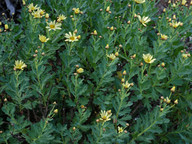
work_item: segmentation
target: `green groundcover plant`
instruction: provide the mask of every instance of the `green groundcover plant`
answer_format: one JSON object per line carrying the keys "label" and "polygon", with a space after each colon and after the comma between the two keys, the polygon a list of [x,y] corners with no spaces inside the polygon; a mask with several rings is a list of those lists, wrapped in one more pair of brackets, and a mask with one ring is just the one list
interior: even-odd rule
{"label": "green groundcover plant", "polygon": [[156,6],[160,2],[153,0],[26,0],[22,0],[23,5],[19,19],[15,23],[12,18],[8,19],[2,14],[3,18],[0,23],[0,123],[0,143],[5,144],[96,144],[134,144],[138,143],[169,144],[187,144],[192,143],[192,60],[189,48],[191,44],[190,37],[192,33],[192,3],[183,0],[179,1],[167,1],[168,5],[161,13]]}

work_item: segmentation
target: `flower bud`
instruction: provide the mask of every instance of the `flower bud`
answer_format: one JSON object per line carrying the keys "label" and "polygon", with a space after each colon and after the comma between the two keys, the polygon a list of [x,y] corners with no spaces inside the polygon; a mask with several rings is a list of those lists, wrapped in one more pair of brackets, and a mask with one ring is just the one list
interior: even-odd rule
{"label": "flower bud", "polygon": [[110,10],[110,6],[108,6],[106,10],[106,12],[109,12]]}
{"label": "flower bud", "polygon": [[171,92],[175,92],[175,87],[174,85],[171,89]]}
{"label": "flower bud", "polygon": [[46,54],[43,52],[40,54],[43,56]]}
{"label": "flower bud", "polygon": [[8,30],[9,28],[9,27],[6,23],[4,26],[5,30]]}
{"label": "flower bud", "polygon": [[176,15],[173,15],[173,19],[176,20]]}
{"label": "flower bud", "polygon": [[77,68],[77,73],[79,74],[84,72],[84,69],[83,68],[79,68],[78,70]]}
{"label": "flower bud", "polygon": [[109,49],[109,44],[107,44],[105,48],[108,49]]}
{"label": "flower bud", "polygon": [[161,64],[162,67],[165,67],[165,63],[163,61]]}
{"label": "flower bud", "polygon": [[178,104],[178,100],[177,98],[174,102],[174,104]]}
{"label": "flower bud", "polygon": [[126,75],[126,70],[124,70],[123,73],[123,75]]}
{"label": "flower bud", "polygon": [[5,97],[4,102],[7,102],[7,98],[6,99]]}
{"label": "flower bud", "polygon": [[81,35],[79,35],[78,34],[77,39],[81,39]]}
{"label": "flower bud", "polygon": [[114,29],[113,25],[110,29],[112,32]]}
{"label": "flower bud", "polygon": [[49,18],[49,14],[47,12],[45,15],[46,20],[47,19]]}
{"label": "flower bud", "polygon": [[115,56],[119,56],[119,53],[117,52],[115,52]]}
{"label": "flower bud", "polygon": [[58,109],[55,109],[54,112],[56,115],[58,113]]}
{"label": "flower bud", "polygon": [[162,101],[164,98],[162,95],[161,97]]}
{"label": "flower bud", "polygon": [[161,113],[164,109],[162,108],[160,108]]}
{"label": "flower bud", "polygon": [[72,128],[74,132],[76,129],[75,127]]}
{"label": "flower bud", "polygon": [[122,77],[121,82],[124,83],[125,81],[124,77],[123,79]]}

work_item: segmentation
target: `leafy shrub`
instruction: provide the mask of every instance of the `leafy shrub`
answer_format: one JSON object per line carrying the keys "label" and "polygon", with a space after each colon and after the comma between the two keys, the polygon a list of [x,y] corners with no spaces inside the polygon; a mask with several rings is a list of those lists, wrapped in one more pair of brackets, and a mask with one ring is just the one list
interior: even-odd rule
{"label": "leafy shrub", "polygon": [[1,96],[0,143],[12,144],[23,143],[37,144],[70,143],[97,144],[125,143],[129,144],[140,143],[191,143],[192,135],[192,95],[191,91],[192,75],[192,60],[188,48],[192,42],[187,40],[192,33],[192,13],[190,4],[183,1],[174,3],[168,2],[168,7],[159,14],[156,6],[158,2],[147,0],[129,0],[125,1],[119,0],[81,0],[77,1],[63,0],[38,0],[23,0],[23,5],[19,23],[15,23],[13,19],[2,19],[0,32],[0,90]]}

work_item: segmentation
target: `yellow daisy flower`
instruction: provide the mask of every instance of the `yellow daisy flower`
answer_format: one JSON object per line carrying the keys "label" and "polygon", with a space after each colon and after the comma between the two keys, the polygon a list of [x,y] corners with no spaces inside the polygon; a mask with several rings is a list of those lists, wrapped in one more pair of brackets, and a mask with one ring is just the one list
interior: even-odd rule
{"label": "yellow daisy flower", "polygon": [[75,14],[79,14],[80,13],[80,9],[78,8],[73,8],[73,12],[74,10]]}
{"label": "yellow daisy flower", "polygon": [[104,122],[111,120],[110,118],[112,114],[110,110],[108,111],[104,111],[106,110],[102,111],[101,109],[100,116],[101,116],[100,120]]}
{"label": "yellow daisy flower", "polygon": [[118,126],[118,133],[122,133],[123,132],[123,128]]}
{"label": "yellow daisy flower", "polygon": [[127,89],[131,86],[130,82],[129,84],[127,80],[126,83],[124,83],[122,84],[125,89]]}
{"label": "yellow daisy flower", "polygon": [[30,5],[28,5],[29,12],[31,12],[37,9],[37,4],[35,7],[32,2]]}
{"label": "yellow daisy flower", "polygon": [[21,60],[20,61],[18,60],[15,61],[14,70],[20,69],[18,70],[22,70],[28,66]]}
{"label": "yellow daisy flower", "polygon": [[50,38],[47,38],[43,35],[39,35],[39,40],[43,43],[47,42],[49,39]]}
{"label": "yellow daisy flower", "polygon": [[111,55],[107,55],[107,58],[108,56],[110,60],[112,60],[116,59],[116,56],[113,54],[109,54]]}
{"label": "yellow daisy flower", "polygon": [[142,19],[140,15],[137,15],[138,18],[141,23],[146,27],[147,25],[145,24],[151,21],[152,20],[148,17],[143,16]]}
{"label": "yellow daisy flower", "polygon": [[60,15],[56,18],[58,18],[58,21],[62,21],[66,19],[67,18],[63,15]]}
{"label": "yellow daisy flower", "polygon": [[77,37],[73,31],[73,35],[70,31],[68,35],[66,32],[65,37],[66,38],[68,39],[64,40],[70,42],[78,41]]}
{"label": "yellow daisy flower", "polygon": [[188,54],[182,54],[182,55],[183,58],[187,58],[188,56]]}
{"label": "yellow daisy flower", "polygon": [[143,58],[146,63],[152,63],[157,59],[153,59],[153,56],[149,54],[143,54]]}
{"label": "yellow daisy flower", "polygon": [[161,39],[163,40],[167,40],[168,36],[163,34],[161,34]]}
{"label": "yellow daisy flower", "polygon": [[170,23],[173,28],[178,28],[176,27],[180,26],[181,22],[173,21],[172,19],[172,23]]}
{"label": "yellow daisy flower", "polygon": [[31,14],[35,17],[33,18],[42,18],[42,15],[41,15],[39,10],[35,11]]}
{"label": "yellow daisy flower", "polygon": [[133,0],[137,3],[140,4],[145,2],[145,0]]}
{"label": "yellow daisy flower", "polygon": [[180,4],[185,5],[187,1],[186,0],[182,0],[182,3]]}
{"label": "yellow daisy flower", "polygon": [[53,30],[54,30],[54,31],[58,29],[61,29],[61,23],[58,23],[54,21],[56,20],[49,22],[51,23],[46,23],[49,25],[45,27],[48,29],[50,30],[48,31]]}

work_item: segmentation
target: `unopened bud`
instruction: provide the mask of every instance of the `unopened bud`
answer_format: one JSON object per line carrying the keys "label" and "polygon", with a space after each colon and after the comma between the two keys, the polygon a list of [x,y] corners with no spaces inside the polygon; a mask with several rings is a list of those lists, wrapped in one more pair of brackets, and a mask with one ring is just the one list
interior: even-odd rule
{"label": "unopened bud", "polygon": [[164,109],[162,108],[160,108],[161,113]]}
{"label": "unopened bud", "polygon": [[119,53],[117,52],[115,52],[115,56],[119,56]]}
{"label": "unopened bud", "polygon": [[54,112],[56,115],[58,113],[58,109],[55,109]]}
{"label": "unopened bud", "polygon": [[177,98],[174,102],[174,104],[178,104],[178,100]]}
{"label": "unopened bud", "polygon": [[162,67],[165,67],[165,63],[163,61],[161,64]]}
{"label": "unopened bud", "polygon": [[124,70],[123,73],[123,75],[126,75],[126,70]]}
{"label": "unopened bud", "polygon": [[109,49],[109,44],[107,44],[105,48],[108,49]]}
{"label": "unopened bud", "polygon": [[175,92],[175,87],[174,85],[171,89],[171,92]]}
{"label": "unopened bud", "polygon": [[124,77],[123,79],[122,77],[121,82],[124,83],[125,81]]}

